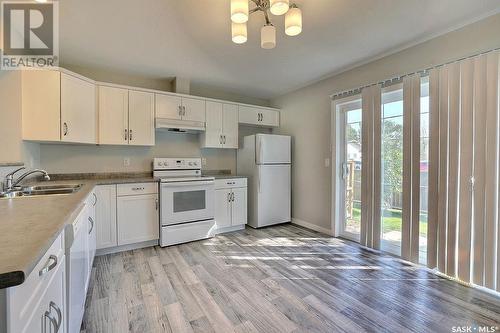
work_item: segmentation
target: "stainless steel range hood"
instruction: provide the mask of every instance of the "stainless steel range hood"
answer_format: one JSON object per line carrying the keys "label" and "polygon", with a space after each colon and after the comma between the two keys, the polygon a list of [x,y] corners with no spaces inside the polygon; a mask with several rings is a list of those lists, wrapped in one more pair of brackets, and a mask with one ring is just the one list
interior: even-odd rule
{"label": "stainless steel range hood", "polygon": [[183,120],[179,120],[164,118],[155,118],[155,125],[157,130],[162,129],[169,130],[173,132],[188,133],[196,133],[200,132],[205,131],[205,122],[200,122]]}

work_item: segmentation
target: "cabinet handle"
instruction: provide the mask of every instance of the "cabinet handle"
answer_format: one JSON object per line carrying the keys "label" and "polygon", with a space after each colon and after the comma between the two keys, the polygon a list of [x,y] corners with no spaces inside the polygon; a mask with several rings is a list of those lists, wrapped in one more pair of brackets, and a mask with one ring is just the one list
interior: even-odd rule
{"label": "cabinet handle", "polygon": [[219,142],[222,146],[222,135],[221,134],[219,138]]}
{"label": "cabinet handle", "polygon": [[135,187],[131,189],[134,191],[140,191],[145,190],[145,187]]}
{"label": "cabinet handle", "polygon": [[49,309],[53,308],[56,311],[58,318],[57,322],[55,326],[56,326],[56,332],[58,332],[61,326],[62,322],[62,314],[61,309],[57,306],[55,302],[51,301],[49,304]]}
{"label": "cabinet handle", "polygon": [[187,107],[183,106],[183,116],[186,116],[186,108]]}
{"label": "cabinet handle", "polygon": [[125,133],[124,140],[127,141],[128,139],[128,129],[125,129]]}
{"label": "cabinet handle", "polygon": [[226,135],[223,135],[223,143],[226,144]]}
{"label": "cabinet handle", "polygon": [[58,261],[57,256],[53,255],[50,255],[45,265],[39,272],[39,276],[42,276],[57,266]]}
{"label": "cabinet handle", "polygon": [[179,116],[182,116],[182,107],[180,104],[178,107],[178,112]]}
{"label": "cabinet handle", "polygon": [[158,199],[155,199],[155,208],[158,212],[159,207],[159,203]]}
{"label": "cabinet handle", "polygon": [[228,202],[231,202],[231,193],[232,192],[228,193]]}
{"label": "cabinet handle", "polygon": [[131,128],[129,131],[129,140],[132,141],[133,139],[133,132]]}
{"label": "cabinet handle", "polygon": [[234,193],[233,191],[231,194],[231,201],[234,202],[235,198]]}
{"label": "cabinet handle", "polygon": [[68,126],[66,122],[64,122],[63,125],[63,135],[66,136],[67,136],[68,132]]}
{"label": "cabinet handle", "polygon": [[264,117],[263,113],[261,113],[261,123],[263,121]]}
{"label": "cabinet handle", "polygon": [[96,206],[98,199],[95,193],[92,193],[95,200],[93,204],[94,208]]}
{"label": "cabinet handle", "polygon": [[46,311],[44,315],[43,325],[43,329],[42,332],[45,333],[49,332],[52,333],[52,329],[50,329],[47,331],[46,325],[46,321],[47,317],[50,321],[50,324],[54,326],[55,330],[55,333],[57,333],[59,329],[56,318],[48,311]]}
{"label": "cabinet handle", "polygon": [[89,234],[91,234],[93,230],[94,226],[94,219],[93,221],[92,216],[91,218],[89,215],[88,220],[91,224],[91,228],[88,233]]}

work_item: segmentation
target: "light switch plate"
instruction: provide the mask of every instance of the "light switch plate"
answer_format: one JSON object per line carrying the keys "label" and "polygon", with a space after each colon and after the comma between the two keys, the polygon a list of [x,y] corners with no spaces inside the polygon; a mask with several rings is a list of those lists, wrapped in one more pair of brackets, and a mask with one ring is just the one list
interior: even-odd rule
{"label": "light switch plate", "polygon": [[325,159],[324,163],[326,168],[328,168],[330,165],[330,159],[329,158],[325,158]]}
{"label": "light switch plate", "polygon": [[130,165],[130,158],[126,157],[125,159],[124,157],[123,164],[125,167],[129,167]]}

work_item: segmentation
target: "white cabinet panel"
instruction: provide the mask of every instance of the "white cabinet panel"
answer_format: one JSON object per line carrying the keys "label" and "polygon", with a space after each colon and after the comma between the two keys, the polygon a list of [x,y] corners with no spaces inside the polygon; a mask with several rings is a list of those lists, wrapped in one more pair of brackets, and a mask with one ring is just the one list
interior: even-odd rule
{"label": "white cabinet panel", "polygon": [[146,146],[154,146],[155,142],[154,117],[154,94],[140,91],[129,90],[129,145]]}
{"label": "white cabinet panel", "polygon": [[183,97],[182,99],[183,113],[182,120],[198,122],[205,122],[206,120],[205,110],[206,104],[205,100],[201,99],[187,98]]}
{"label": "white cabinet panel", "polygon": [[159,94],[155,94],[155,107],[156,117],[161,118],[172,119],[177,120],[181,120],[181,111],[182,101],[181,97],[177,96]]}
{"label": "white cabinet panel", "polygon": [[98,91],[99,97],[99,144],[122,145],[128,143],[128,90],[124,89],[104,86],[100,86]]}
{"label": "white cabinet panel", "polygon": [[247,188],[233,188],[232,191],[232,198],[231,217],[232,215],[231,224],[232,226],[243,225],[247,224]]}
{"label": "white cabinet panel", "polygon": [[89,280],[96,251],[96,247],[97,237],[95,221],[95,209],[97,202],[97,197],[93,191],[89,196],[86,203],[87,208],[88,236],[88,258],[89,256],[88,264]]}
{"label": "white cabinet panel", "polygon": [[216,200],[215,213],[215,217],[217,228],[223,228],[231,226],[231,201],[230,203],[231,195],[231,190],[227,189],[215,190],[216,195],[215,200]]}
{"label": "white cabinet panel", "polygon": [[238,149],[238,118],[239,120],[238,111],[238,106],[233,104],[223,104],[223,126],[224,144],[224,148]]}
{"label": "white cabinet panel", "polygon": [[60,72],[54,71],[37,70],[35,71],[22,71],[22,135],[24,140],[47,141],[60,141],[60,102],[61,98],[60,93]]}
{"label": "white cabinet panel", "polygon": [[275,110],[266,109],[252,106],[239,105],[239,123],[250,125],[268,127],[279,127],[280,116],[279,111]]}
{"label": "white cabinet panel", "polygon": [[117,219],[118,241],[118,245],[124,245],[159,239],[159,227],[158,204],[158,198],[156,194],[148,194],[150,195],[125,196],[117,198]]}
{"label": "white cabinet panel", "polygon": [[95,84],[61,72],[61,140],[64,142],[89,143],[96,143],[97,133],[96,90]]}
{"label": "white cabinet panel", "polygon": [[96,236],[96,249],[103,249],[117,246],[116,212],[116,185],[102,185],[96,187],[95,192],[97,200],[95,208],[96,212],[95,224]]}
{"label": "white cabinet panel", "polygon": [[200,137],[202,142],[202,147],[207,148],[221,148],[222,146],[223,117],[223,104],[216,102],[208,101],[206,104],[206,131],[202,133]]}

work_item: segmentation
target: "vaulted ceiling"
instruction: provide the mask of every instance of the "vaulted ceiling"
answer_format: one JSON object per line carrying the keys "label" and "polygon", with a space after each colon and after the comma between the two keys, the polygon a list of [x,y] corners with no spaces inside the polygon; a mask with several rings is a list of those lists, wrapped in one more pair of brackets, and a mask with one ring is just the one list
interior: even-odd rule
{"label": "vaulted ceiling", "polygon": [[284,17],[271,17],[277,28],[277,47],[272,50],[260,49],[260,29],[264,21],[260,13],[252,14],[248,29],[249,38],[247,44],[237,45],[232,43],[230,33],[231,26],[229,16],[230,0],[60,0],[60,55],[63,63],[155,78],[180,76],[190,78],[193,83],[210,86],[230,92],[258,98],[272,98],[306,85],[355,64],[402,47],[448,31],[500,11],[500,0],[295,0],[302,10],[304,26],[303,33],[295,38],[284,35]]}

